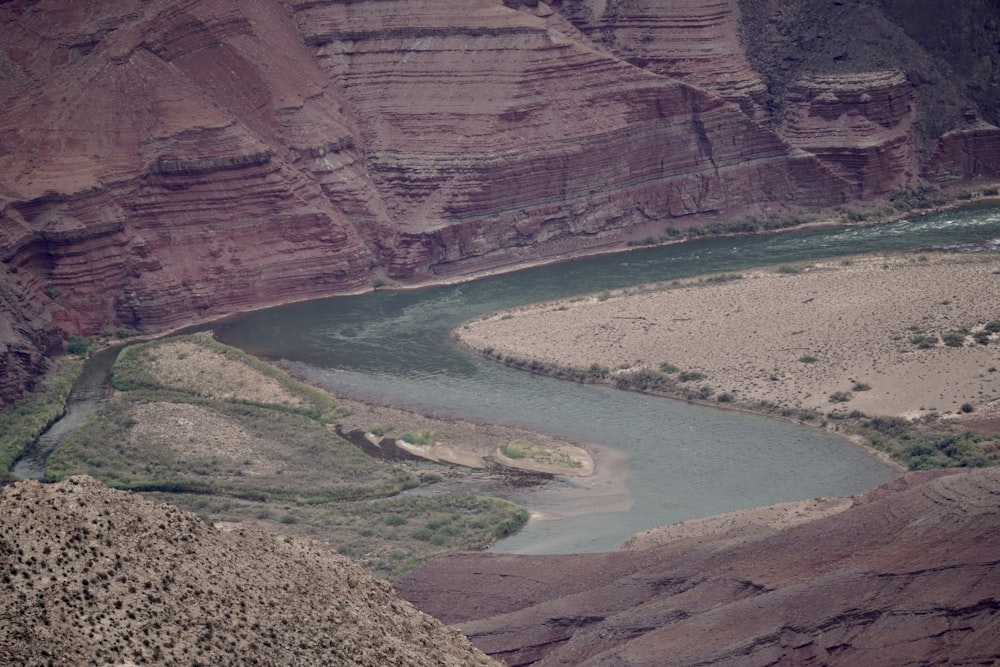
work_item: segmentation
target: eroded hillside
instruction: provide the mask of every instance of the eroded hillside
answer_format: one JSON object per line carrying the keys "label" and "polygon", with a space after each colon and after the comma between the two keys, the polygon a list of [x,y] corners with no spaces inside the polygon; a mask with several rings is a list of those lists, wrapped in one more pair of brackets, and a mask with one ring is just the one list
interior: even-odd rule
{"label": "eroded hillside", "polygon": [[457,633],[398,599],[389,587],[327,547],[308,541],[249,531],[222,532],[171,505],[151,503],[132,493],[114,491],[87,477],[75,477],[55,485],[24,482],[5,488],[0,499],[0,561],[4,575],[0,588],[0,663],[14,665],[155,664],[174,665],[211,664],[388,665],[496,665]]}

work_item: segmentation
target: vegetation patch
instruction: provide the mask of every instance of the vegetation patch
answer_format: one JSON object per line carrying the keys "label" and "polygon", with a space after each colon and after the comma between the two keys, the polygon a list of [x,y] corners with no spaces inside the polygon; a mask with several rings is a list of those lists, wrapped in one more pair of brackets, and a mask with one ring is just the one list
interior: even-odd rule
{"label": "vegetation patch", "polygon": [[303,415],[242,403],[203,399],[148,390],[137,390],[115,396],[59,446],[47,462],[46,477],[54,482],[75,474],[89,474],[115,488],[220,494],[249,499],[277,499],[315,502],[388,496],[419,484],[415,476],[404,469],[387,466],[369,457],[315,419]]}
{"label": "vegetation patch", "polygon": [[911,470],[920,470],[945,467],[984,467],[1000,464],[1000,440],[999,436],[970,431],[959,434],[943,434],[922,432],[912,423],[905,419],[892,417],[879,417],[869,418],[859,413],[850,413],[846,418],[854,421],[862,428],[869,446],[888,454]]}
{"label": "vegetation patch", "polygon": [[[135,490],[197,512],[210,521],[258,522],[279,533],[322,539],[383,577],[398,577],[430,556],[453,550],[481,549],[519,528],[529,518],[525,510],[502,500],[444,493],[430,497],[398,498],[400,491],[442,480],[441,474],[377,461],[337,435],[327,422],[347,414],[331,397],[290,377],[284,372],[202,334],[164,339],[127,348],[113,368],[112,379],[119,392],[61,444],[49,459],[45,475],[55,481],[76,474],[88,474],[113,487]],[[409,432],[410,440],[433,442],[434,431]],[[396,427],[384,422],[369,431],[384,434]],[[75,375],[66,382],[67,394]]]}
{"label": "vegetation patch", "polygon": [[403,434],[400,439],[407,443],[414,445],[423,446],[433,445],[437,436],[436,432],[432,430],[421,429]]}
{"label": "vegetation patch", "polygon": [[464,494],[442,494],[423,496],[401,496],[373,501],[339,502],[316,505],[298,504],[240,502],[209,495],[152,493],[148,495],[197,513],[209,522],[254,523],[281,533],[305,537],[326,542],[378,576],[390,580],[396,579],[429,558],[450,551],[483,550],[498,540],[519,530],[528,519],[528,511],[507,501]]}
{"label": "vegetation patch", "polygon": [[64,414],[67,399],[83,368],[83,361],[79,359],[63,358],[56,361],[54,369],[43,377],[36,391],[21,400],[10,405],[0,414],[0,479],[11,479],[10,471],[17,458],[54,422]]}
{"label": "vegetation patch", "polygon": [[562,451],[554,447],[524,439],[517,439],[500,448],[500,453],[511,459],[528,459],[542,464],[573,468],[582,468],[582,462]]}

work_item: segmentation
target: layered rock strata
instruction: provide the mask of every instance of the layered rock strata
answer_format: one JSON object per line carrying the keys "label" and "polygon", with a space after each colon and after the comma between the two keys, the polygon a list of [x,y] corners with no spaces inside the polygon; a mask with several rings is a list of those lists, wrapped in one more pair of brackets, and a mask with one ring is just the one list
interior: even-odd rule
{"label": "layered rock strata", "polygon": [[910,473],[854,500],[852,506],[802,523],[798,518],[770,523],[740,516],[646,536],[631,548],[608,553],[547,556],[488,554],[450,556],[429,562],[396,584],[401,596],[465,632],[478,647],[512,665],[595,665],[936,664],[940,663],[989,664],[1000,651],[1000,562],[996,556],[1000,543],[1000,470],[985,469],[967,472]]}
{"label": "layered rock strata", "polygon": [[[471,0],[459,11],[428,0],[272,0],[250,4],[227,0],[131,0],[59,7],[29,0],[0,3],[0,260],[11,295],[4,306],[11,320],[33,323],[5,337],[3,403],[19,396],[53,341],[70,333],[92,335],[125,327],[151,332],[206,317],[289,300],[359,290],[388,278],[409,283],[454,276],[597,249],[687,226],[831,207],[855,197],[880,196],[914,174],[948,186],[990,177],[998,171],[988,91],[960,100],[986,122],[971,131],[961,116],[924,113],[936,85],[920,25],[865,5],[839,6],[821,43],[829,45],[861,20],[883,27],[888,45],[906,44],[898,62],[836,60],[837,72],[825,66],[826,47],[784,69],[765,54],[795,55],[795,35],[807,28],[811,0],[779,9],[744,0],[668,3],[634,0],[613,3]],[[965,23],[955,23],[955,63],[990,57],[982,39],[960,40]],[[1000,11],[985,7],[980,20],[1000,19]],[[886,54],[865,42],[857,53]]]}

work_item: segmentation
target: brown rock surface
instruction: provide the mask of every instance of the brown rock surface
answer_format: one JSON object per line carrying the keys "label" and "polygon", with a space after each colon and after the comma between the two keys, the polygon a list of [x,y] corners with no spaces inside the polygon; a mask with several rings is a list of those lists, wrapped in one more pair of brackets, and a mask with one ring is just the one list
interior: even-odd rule
{"label": "brown rock surface", "polygon": [[496,665],[473,648],[465,638],[398,599],[389,587],[326,547],[303,540],[241,530],[222,532],[169,505],[151,503],[133,494],[111,490],[88,477],[78,477],[50,486],[26,481],[3,489],[0,510],[0,663],[7,665],[161,664],[170,665],[292,664],[301,665]]}
{"label": "brown rock surface", "polygon": [[[478,647],[512,665],[575,665],[966,664],[991,664],[1000,652],[1000,470],[912,472],[854,500],[850,509],[815,512],[813,521],[762,519],[759,511],[745,519],[710,522],[699,530],[669,531],[648,548],[566,556],[458,555],[431,561],[396,583],[401,596],[465,632]],[[822,503],[835,510],[833,500]]]}
{"label": "brown rock surface", "polygon": [[[471,0],[458,11],[431,0],[332,1],[134,0],[71,5],[16,0],[0,3],[0,266],[5,283],[4,318],[24,325],[0,329],[3,403],[20,396],[55,341],[69,333],[90,335],[124,326],[150,332],[237,310],[366,288],[384,277],[414,283],[606,248],[675,227],[829,207],[858,196],[879,196],[917,173],[949,186],[974,178],[996,178],[998,164],[994,41],[1000,9],[983,2],[950,11],[943,48],[928,26],[934,13],[860,3],[683,2],[564,2]],[[983,118],[970,136],[966,111]],[[834,87],[838,103],[823,102]]]}

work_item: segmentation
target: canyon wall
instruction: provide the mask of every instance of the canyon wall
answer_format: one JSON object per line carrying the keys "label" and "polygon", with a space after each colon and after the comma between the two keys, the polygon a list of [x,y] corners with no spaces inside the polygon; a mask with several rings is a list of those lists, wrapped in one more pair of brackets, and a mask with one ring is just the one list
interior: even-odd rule
{"label": "canyon wall", "polygon": [[[612,247],[667,229],[830,208],[924,182],[952,187],[996,177],[999,161],[995,79],[949,77],[961,65],[980,71],[998,58],[990,49],[1000,10],[984,5],[979,13],[955,11],[943,50],[920,19],[895,7],[848,2],[830,9],[809,0],[777,5],[756,0],[697,2],[469,0],[459,10],[426,0],[269,0],[262,2],[167,0],[55,4],[32,0],[0,2],[0,123],[0,403],[18,398],[70,332],[94,337],[124,328],[152,332],[241,309],[363,289],[391,280],[412,284]],[[812,11],[833,12],[822,26],[807,20]]]}

